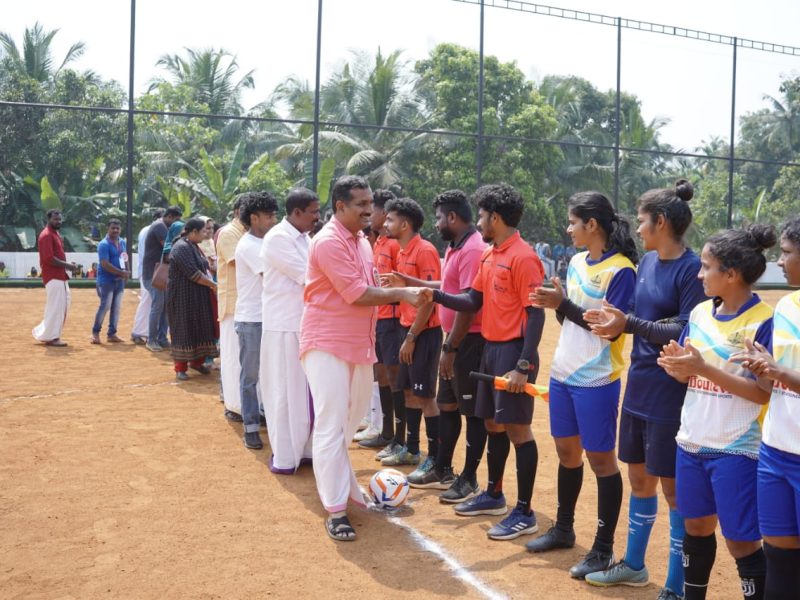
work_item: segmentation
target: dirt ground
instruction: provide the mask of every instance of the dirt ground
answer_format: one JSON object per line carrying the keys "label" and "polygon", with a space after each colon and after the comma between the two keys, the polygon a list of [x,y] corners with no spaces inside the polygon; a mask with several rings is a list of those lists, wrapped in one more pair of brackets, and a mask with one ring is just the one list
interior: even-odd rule
{"label": "dirt ground", "polygon": [[[406,531],[379,512],[351,511],[360,538],[355,543],[335,543],[326,536],[311,469],[306,466],[294,477],[272,475],[265,466],[270,450],[251,451],[242,447],[241,426],[224,420],[218,393],[218,372],[177,385],[167,353],[158,356],[132,344],[92,346],[88,341],[97,299],[93,290],[75,290],[64,336],[69,348],[48,348],[34,342],[29,332],[43,316],[44,289],[1,289],[0,294],[0,330],[3,340],[0,406],[0,598],[129,598],[482,597],[480,591],[452,574],[452,568],[438,556],[421,548]],[[593,538],[597,497],[595,481],[588,467],[577,518],[578,545],[574,549],[535,556],[523,551],[528,536],[507,543],[488,540],[485,532],[497,518],[461,518],[437,500],[437,491],[411,491],[409,506],[399,518],[434,542],[499,597],[655,598],[664,579],[668,552],[667,504],[662,499],[648,554],[651,583],[647,588],[598,589],[570,579],[566,570],[586,552]],[[548,429],[547,405],[538,404],[533,422],[541,456],[533,501],[542,532],[550,526],[555,515],[557,461]],[[722,599],[740,598],[735,565],[721,542],[708,597]],[[377,466],[372,452],[353,447],[351,455],[359,477],[365,487]],[[541,350],[544,382],[558,333],[556,320],[549,317]],[[127,339],[139,294],[126,290],[119,334]],[[617,535],[617,553],[625,552],[628,483]],[[515,496],[513,451],[506,470],[506,488]],[[782,292],[765,292],[764,297],[774,303]],[[454,465],[462,465],[464,451],[459,447]],[[478,479],[487,480],[483,463]]]}

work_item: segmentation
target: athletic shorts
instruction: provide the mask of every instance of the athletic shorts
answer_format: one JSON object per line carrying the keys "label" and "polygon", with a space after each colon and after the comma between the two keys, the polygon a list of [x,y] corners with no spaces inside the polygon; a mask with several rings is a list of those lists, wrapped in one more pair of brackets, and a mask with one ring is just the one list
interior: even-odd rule
{"label": "athletic shorts", "polygon": [[[492,384],[480,381],[477,385],[475,416],[487,419],[492,419],[499,424],[531,424],[533,415],[533,398],[524,392],[514,394],[500,390],[495,390]],[[480,365],[480,372],[496,376],[502,376],[515,369],[520,358],[524,343],[522,337],[504,342],[486,342]],[[538,363],[536,370],[529,372],[528,381],[534,383],[538,369]]]}
{"label": "athletic shorts", "polygon": [[800,456],[773,448],[762,443],[758,462],[757,475],[758,513],[760,530],[763,535],[772,537],[800,535]]}
{"label": "athletic shorts", "polygon": [[[441,328],[437,326],[423,330],[416,339],[411,365],[401,364],[398,376],[398,388],[403,389],[410,389],[413,395],[422,398],[433,398],[436,394],[436,387],[438,376],[438,364],[443,340]],[[401,327],[401,339],[405,339],[409,329]]]}
{"label": "athletic shorts", "polygon": [[469,372],[474,371],[479,371],[485,340],[480,333],[469,333],[463,339],[455,356],[454,367],[454,378],[450,380],[439,379],[439,385],[437,395],[437,404],[457,404],[460,414],[470,417],[475,415],[477,380],[469,378]]}
{"label": "athletic shorts", "polygon": [[758,461],[741,455],[704,456],[687,452],[679,447],[677,451],[676,470],[676,493],[678,509],[683,518],[689,519],[717,515],[723,535],[726,539],[734,541],[757,541],[761,539],[758,520],[757,499],[757,471]]}
{"label": "athletic shorts", "polygon": [[403,329],[400,324],[399,318],[388,318],[386,319],[378,319],[376,327],[376,354],[378,363],[389,366],[394,366],[399,364],[399,352],[404,336]]}
{"label": "athletic shorts", "polygon": [[620,418],[618,455],[620,460],[627,464],[644,464],[648,474],[658,477],[675,478],[675,471],[677,444],[675,438],[680,427],[680,423],[670,424],[651,422],[631,414],[623,410]]}
{"label": "athletic shorts", "polygon": [[554,438],[580,436],[582,447],[589,452],[602,452],[613,451],[616,446],[617,418],[621,384],[620,379],[600,387],[583,387],[564,384],[551,378],[549,389],[550,420],[551,434]]}

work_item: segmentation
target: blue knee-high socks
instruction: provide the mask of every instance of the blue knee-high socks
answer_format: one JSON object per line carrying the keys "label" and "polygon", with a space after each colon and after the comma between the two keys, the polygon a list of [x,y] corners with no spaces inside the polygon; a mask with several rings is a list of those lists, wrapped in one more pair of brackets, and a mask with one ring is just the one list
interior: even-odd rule
{"label": "blue knee-high socks", "polygon": [[684,538],[686,534],[684,520],[677,510],[673,509],[669,512],[670,526],[670,548],[667,577],[664,587],[668,588],[680,596],[684,593],[683,543]]}
{"label": "blue knee-high socks", "polygon": [[658,496],[642,498],[631,495],[629,503],[629,525],[625,561],[633,570],[641,570],[645,565],[645,556],[649,539],[653,525],[656,519],[658,506]]}

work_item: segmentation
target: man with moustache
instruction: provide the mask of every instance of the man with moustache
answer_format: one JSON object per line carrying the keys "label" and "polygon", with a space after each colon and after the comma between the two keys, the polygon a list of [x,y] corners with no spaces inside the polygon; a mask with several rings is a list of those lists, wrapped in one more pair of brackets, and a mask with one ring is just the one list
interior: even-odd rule
{"label": "man with moustache", "polygon": [[79,264],[67,262],[62,240],[59,232],[62,222],[61,210],[51,209],[46,214],[48,221],[46,226],[38,237],[38,249],[40,258],[41,274],[46,291],[46,302],[44,318],[42,322],[32,330],[33,337],[49,346],[62,347],[68,344],[60,339],[70,303],[70,294],[67,271],[74,273],[79,270]]}
{"label": "man with moustache", "polygon": [[272,454],[268,464],[271,471],[278,474],[294,474],[302,461],[311,459],[311,437],[313,422],[313,412],[307,380],[299,359],[299,336],[310,238],[308,234],[320,219],[320,204],[318,196],[308,188],[298,188],[290,191],[286,199],[286,216],[265,235],[259,252],[263,264],[262,285],[262,331],[259,382]]}
{"label": "man with moustache", "polygon": [[312,394],[315,418],[313,438],[313,467],[319,495],[328,515],[325,525],[327,534],[336,541],[353,541],[357,535],[346,514],[348,500],[363,507],[364,499],[348,455],[348,446],[369,403],[372,389],[375,354],[376,305],[402,301],[418,306],[431,301],[431,290],[416,288],[387,289],[379,287],[371,249],[362,230],[370,224],[372,205],[372,192],[365,178],[345,175],[337,180],[332,190],[333,217],[313,239],[310,245],[300,336],[300,357]]}

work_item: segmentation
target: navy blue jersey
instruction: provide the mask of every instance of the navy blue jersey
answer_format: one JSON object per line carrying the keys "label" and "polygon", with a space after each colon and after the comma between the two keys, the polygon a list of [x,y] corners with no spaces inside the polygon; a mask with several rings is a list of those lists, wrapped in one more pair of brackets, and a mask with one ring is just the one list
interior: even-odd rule
{"label": "navy blue jersey", "polygon": [[[692,309],[700,302],[706,300],[702,285],[697,276],[700,269],[700,258],[688,248],[679,258],[671,260],[660,260],[656,251],[647,252],[640,262],[637,272],[637,282],[634,299],[634,316],[652,322],[670,319],[687,322]],[[661,344],[653,344],[637,334],[634,338],[631,360],[623,404],[623,410],[640,418],[657,423],[680,423],[681,410],[687,387],[668,375],[656,362],[662,348]]]}

